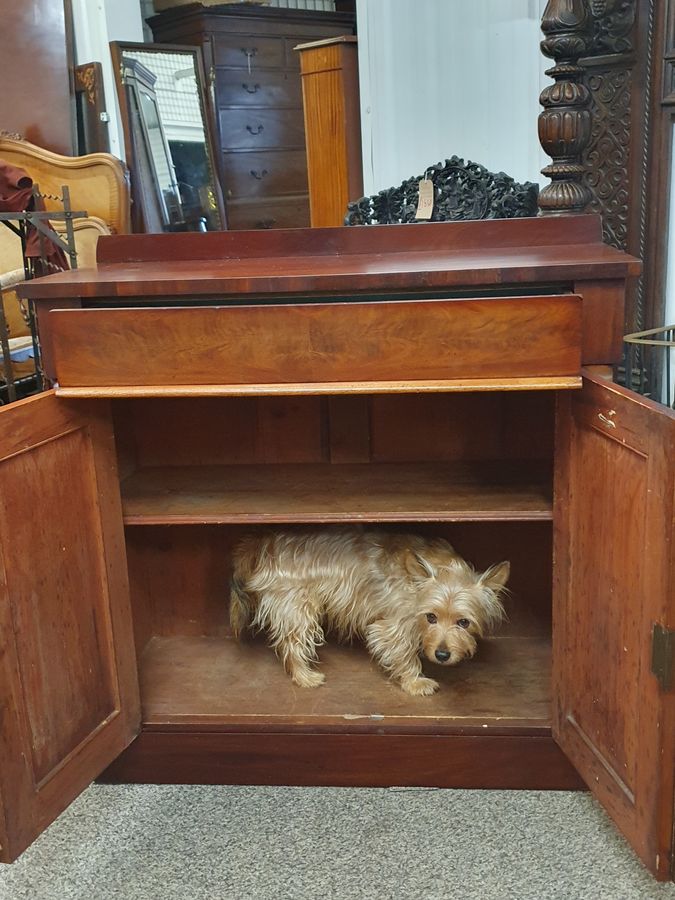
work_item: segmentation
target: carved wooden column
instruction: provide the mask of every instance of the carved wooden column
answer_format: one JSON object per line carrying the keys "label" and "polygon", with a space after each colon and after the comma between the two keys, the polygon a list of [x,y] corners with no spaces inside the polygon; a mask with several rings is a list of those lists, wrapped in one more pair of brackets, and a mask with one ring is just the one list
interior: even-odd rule
{"label": "carved wooden column", "polygon": [[543,188],[538,198],[541,215],[577,214],[584,211],[591,199],[591,194],[584,178],[585,168],[581,160],[591,136],[590,94],[584,82],[584,69],[578,65],[578,59],[586,53],[590,45],[589,16],[584,0],[549,0],[543,16],[541,27],[545,37],[541,44],[542,53],[555,60],[555,66],[546,72],[555,81],[542,92],[540,102],[544,109],[539,118],[539,139],[545,151],[553,160],[541,173],[551,178],[551,183]]}

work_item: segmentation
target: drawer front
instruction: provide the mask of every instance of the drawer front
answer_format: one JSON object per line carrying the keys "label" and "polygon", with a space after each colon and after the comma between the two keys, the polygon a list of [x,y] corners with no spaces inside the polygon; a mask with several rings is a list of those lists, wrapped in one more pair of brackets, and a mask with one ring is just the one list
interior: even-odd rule
{"label": "drawer front", "polygon": [[302,109],[276,109],[252,108],[250,109],[221,109],[219,114],[221,143],[222,150],[235,149],[296,148],[305,150],[305,136]]}
{"label": "drawer front", "polygon": [[283,66],[285,61],[285,51],[283,38],[269,38],[253,35],[216,35],[213,42],[215,62],[217,66],[234,67],[241,68],[248,72],[253,73],[262,68],[279,68]]}
{"label": "drawer front", "polygon": [[219,108],[232,107],[247,107],[251,106],[281,108],[287,107],[302,108],[302,93],[300,75],[292,72],[276,71],[259,71],[249,74],[246,70],[216,69],[216,79],[217,101]]}
{"label": "drawer front", "polygon": [[266,197],[287,194],[307,193],[308,189],[306,155],[304,150],[272,151],[223,153],[224,188],[228,199],[251,197]]}
{"label": "drawer front", "polygon": [[357,383],[365,390],[382,382],[399,384],[399,390],[414,389],[414,384],[434,382],[440,391],[450,382],[527,379],[580,376],[581,300],[577,296],[336,303],[250,306],[59,310],[49,313],[49,333],[59,388],[135,388],[137,393],[155,387],[163,394],[178,386],[265,386]]}
{"label": "drawer front", "polygon": [[309,200],[307,195],[300,195],[287,198],[261,201],[241,201],[228,203],[227,208],[228,226],[230,230],[252,230],[280,228],[292,228],[309,227],[310,221]]}

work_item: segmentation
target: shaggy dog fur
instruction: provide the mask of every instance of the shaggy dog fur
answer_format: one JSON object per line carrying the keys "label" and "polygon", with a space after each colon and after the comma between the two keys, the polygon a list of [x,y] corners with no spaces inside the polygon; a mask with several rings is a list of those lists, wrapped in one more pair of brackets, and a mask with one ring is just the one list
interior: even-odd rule
{"label": "shaggy dog fur", "polygon": [[239,639],[246,628],[265,632],[291,678],[300,687],[318,687],[326,678],[313,667],[326,628],[343,640],[363,639],[374,660],[410,695],[432,695],[439,683],[422,674],[421,656],[447,667],[475,655],[478,639],[503,619],[503,608],[499,598],[509,577],[509,562],[503,562],[479,574],[461,558],[445,540],[374,531],[324,529],[311,532],[281,532],[244,538],[235,550],[230,605],[230,619],[234,635]]}

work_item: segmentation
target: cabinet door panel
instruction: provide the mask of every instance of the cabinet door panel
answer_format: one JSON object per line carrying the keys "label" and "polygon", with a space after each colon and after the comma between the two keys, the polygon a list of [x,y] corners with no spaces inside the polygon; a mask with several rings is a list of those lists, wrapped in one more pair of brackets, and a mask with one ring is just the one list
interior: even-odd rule
{"label": "cabinet door panel", "polygon": [[663,691],[651,669],[651,637],[654,624],[675,628],[674,578],[671,556],[674,498],[675,414],[619,387],[589,376],[580,394],[560,397],[559,403],[555,514],[554,661],[554,734],[557,741],[648,867],[655,875],[666,878],[670,869],[673,809],[673,778],[675,731],[675,694]]}
{"label": "cabinet door panel", "polygon": [[0,410],[0,718],[0,843],[0,859],[7,862],[16,857],[127,744],[138,731],[140,718],[120,502],[111,425],[106,403],[67,404],[48,394]]}

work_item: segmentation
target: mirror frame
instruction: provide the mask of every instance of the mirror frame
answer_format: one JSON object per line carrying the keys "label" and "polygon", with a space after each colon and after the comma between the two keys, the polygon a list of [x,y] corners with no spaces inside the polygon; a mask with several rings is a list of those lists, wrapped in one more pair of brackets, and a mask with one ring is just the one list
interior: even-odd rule
{"label": "mirror frame", "polygon": [[[123,128],[126,162],[131,178],[132,210],[132,224],[134,233],[147,233],[146,222],[152,215],[146,190],[139,184],[137,152],[135,148],[131,114],[127,96],[127,87],[123,78],[124,67],[123,56],[126,51],[139,51],[145,53],[181,53],[191,56],[195,67],[198,97],[204,125],[206,157],[213,190],[214,211],[218,218],[221,230],[227,230],[227,220],[221,184],[212,112],[209,106],[205,70],[201,48],[197,46],[116,41],[109,43]],[[161,203],[158,197],[156,203]]]}

